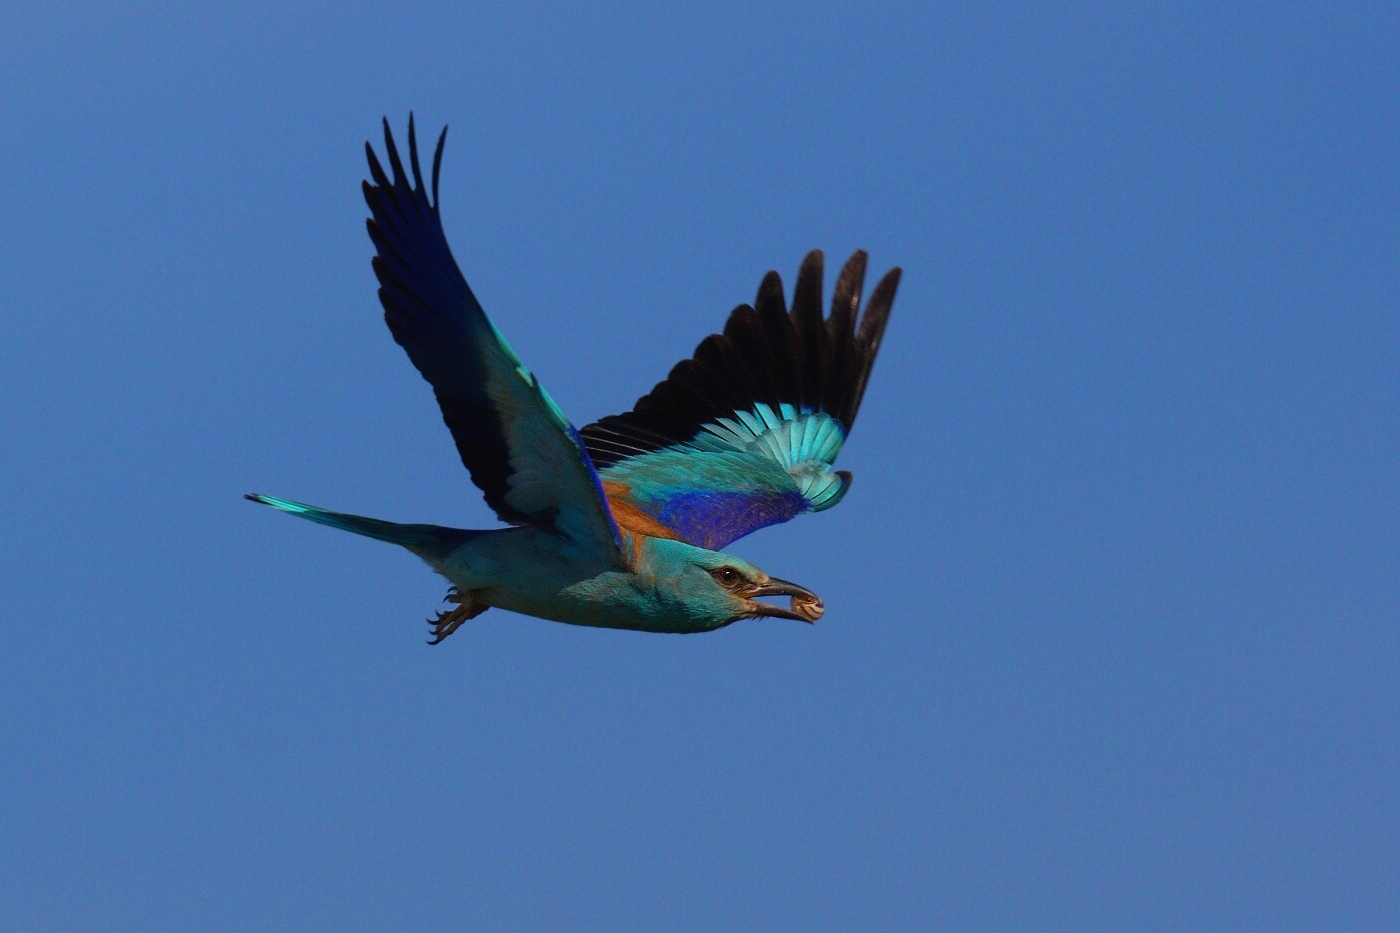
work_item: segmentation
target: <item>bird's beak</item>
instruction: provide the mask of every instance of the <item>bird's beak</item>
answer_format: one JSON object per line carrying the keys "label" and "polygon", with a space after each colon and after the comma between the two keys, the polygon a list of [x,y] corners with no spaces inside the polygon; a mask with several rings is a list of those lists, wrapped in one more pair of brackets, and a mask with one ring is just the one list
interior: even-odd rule
{"label": "bird's beak", "polygon": [[[824,614],[824,605],[821,599],[815,594],[801,586],[775,578],[769,578],[767,582],[754,588],[748,595],[750,610],[755,618],[764,616],[790,619],[813,623]],[[755,597],[786,596],[790,597],[791,611],[766,603],[758,602]]]}

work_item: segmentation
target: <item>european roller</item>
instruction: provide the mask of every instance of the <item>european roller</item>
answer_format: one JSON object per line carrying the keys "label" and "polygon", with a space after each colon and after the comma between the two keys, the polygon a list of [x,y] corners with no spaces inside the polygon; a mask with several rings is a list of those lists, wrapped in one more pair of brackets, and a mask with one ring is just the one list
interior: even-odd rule
{"label": "european roller", "polygon": [[[631,409],[576,430],[488,318],[455,262],[441,225],[438,182],[447,130],[437,142],[428,197],[411,116],[407,137],[411,182],[385,120],[386,173],[370,144],[366,149],[372,181],[363,182],[380,297],[389,331],[431,387],[470,478],[507,529],[465,530],[426,524],[401,524],[326,510],[265,495],[247,497],[317,523],[403,546],[453,584],[445,601],[456,606],[430,620],[434,645],[492,606],[570,624],[670,633],[708,632],[742,619],[775,617],[813,623],[825,610],[819,596],[721,550],[752,531],[835,506],[851,487],[851,473],[831,469],[855,420],[895,297],[901,270],[887,272],[859,313],[867,256],[857,250],[837,278],[829,315],[823,315],[823,253],[813,250],[800,265],[790,311],[777,272],[766,273],[753,304],[735,307],[721,334],[711,334]],[[762,600],[788,596],[790,609]]]}

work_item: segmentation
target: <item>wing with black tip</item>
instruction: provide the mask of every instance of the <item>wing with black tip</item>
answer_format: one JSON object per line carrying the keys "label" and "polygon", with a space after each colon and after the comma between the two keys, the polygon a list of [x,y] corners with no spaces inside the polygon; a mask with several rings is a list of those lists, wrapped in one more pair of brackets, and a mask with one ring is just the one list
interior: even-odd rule
{"label": "wing with black tip", "polygon": [[439,140],[433,162],[431,202],[420,169],[412,117],[408,135],[412,185],[404,168],[386,119],[383,131],[392,180],[384,171],[371,146],[365,144],[372,179],[362,186],[372,216],[366,223],[377,254],[372,261],[389,330],[433,389],[463,462],[488,503],[504,522],[547,526],[610,561],[620,561],[620,537],[581,437],[488,319],[457,266],[446,241],[439,215],[437,188],[446,129]]}
{"label": "wing with black tip", "polygon": [[890,313],[900,277],[898,267],[888,272],[876,287],[862,315],[860,305],[867,258],[863,250],[851,256],[837,280],[829,317],[822,310],[823,254],[813,250],[801,265],[790,312],[776,271],[767,273],[753,305],[740,305],[731,314],[723,333],[709,336],[629,412],[604,418],[580,431],[619,522],[716,550],[754,530],[835,505],[849,488],[851,474],[830,469],[854,423]]}

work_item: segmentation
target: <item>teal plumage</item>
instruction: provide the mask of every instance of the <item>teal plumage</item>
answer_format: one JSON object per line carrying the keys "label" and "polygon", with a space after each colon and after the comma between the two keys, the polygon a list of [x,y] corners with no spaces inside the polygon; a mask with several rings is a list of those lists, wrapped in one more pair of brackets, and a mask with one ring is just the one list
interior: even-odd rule
{"label": "teal plumage", "polygon": [[[831,469],[855,419],[898,287],[899,269],[886,274],[859,315],[866,254],[853,254],[837,281],[829,317],[821,310],[822,253],[813,250],[802,263],[790,313],[776,272],[766,275],[754,304],[736,307],[722,334],[711,335],[630,411],[575,429],[485,315],[451,255],[440,222],[437,190],[446,130],[436,144],[430,199],[419,165],[415,131],[410,117],[408,141],[411,181],[385,122],[386,173],[371,147],[365,146],[372,179],[364,184],[379,292],[389,330],[430,385],[470,476],[507,529],[477,531],[385,522],[255,494],[247,498],[315,522],[403,546],[453,583],[447,599],[457,606],[434,619],[434,644],[491,606],[574,624],[664,632],[706,632],[740,619],[772,616],[812,622],[824,612],[819,597],[719,550],[752,530],[836,505],[850,488],[851,474]],[[788,609],[761,600],[789,596]]]}

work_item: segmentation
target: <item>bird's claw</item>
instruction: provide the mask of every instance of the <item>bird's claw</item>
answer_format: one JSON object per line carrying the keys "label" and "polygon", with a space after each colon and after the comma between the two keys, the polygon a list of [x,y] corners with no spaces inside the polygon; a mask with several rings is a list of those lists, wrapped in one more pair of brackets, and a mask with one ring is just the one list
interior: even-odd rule
{"label": "bird's claw", "polygon": [[434,637],[427,644],[437,645],[454,632],[466,621],[484,612],[490,606],[486,601],[478,596],[479,590],[463,590],[453,585],[443,601],[457,604],[456,608],[439,612],[435,618],[428,619]]}

